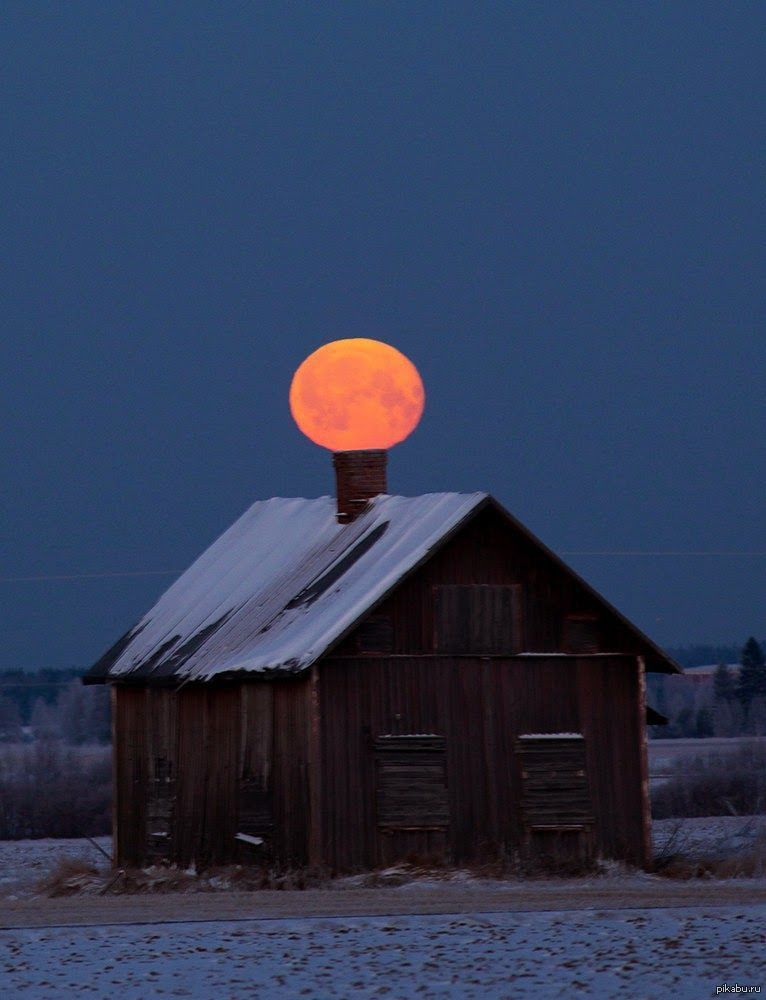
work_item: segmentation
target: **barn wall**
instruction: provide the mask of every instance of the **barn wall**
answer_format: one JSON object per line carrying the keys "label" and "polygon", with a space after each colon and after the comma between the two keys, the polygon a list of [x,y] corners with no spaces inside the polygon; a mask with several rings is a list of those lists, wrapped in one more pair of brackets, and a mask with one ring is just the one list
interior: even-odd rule
{"label": "barn wall", "polygon": [[[643,649],[632,633],[618,618],[606,613],[586,589],[550,559],[540,547],[514,526],[498,511],[488,507],[466,525],[376,609],[376,614],[390,616],[393,626],[393,654],[434,653],[434,586],[448,584],[519,584],[521,596],[521,649],[533,652],[565,652],[565,621],[568,616],[596,616],[601,637],[600,651],[641,654]],[[332,656],[358,656],[359,652],[353,633],[332,652]]]}
{"label": "barn wall", "polygon": [[522,834],[520,811],[521,775],[513,744],[518,734],[540,732],[584,732],[589,776],[596,821],[596,849],[606,856],[643,863],[642,802],[637,701],[639,692],[636,659],[628,657],[562,658],[434,658],[339,658],[322,661],[319,673],[323,805],[322,838],[325,861],[336,871],[371,867],[381,862],[381,837],[377,832],[373,740],[382,734],[434,734],[446,736],[448,792],[451,818],[447,836],[447,855],[454,863],[520,846]]}
{"label": "barn wall", "polygon": [[304,864],[308,858],[308,817],[309,685],[307,679],[220,686],[189,685],[178,691],[162,688],[118,687],[114,688],[115,858],[120,865],[136,865],[163,858],[182,865],[222,863],[240,859],[243,850],[234,838],[239,831],[265,837],[272,857],[282,864]]}
{"label": "barn wall", "polygon": [[113,749],[114,798],[113,813],[115,827],[113,831],[115,863],[123,865],[136,865],[143,860],[146,848],[147,762],[148,756],[146,743],[147,737],[145,695],[142,689],[125,688],[114,690],[112,703],[114,740]]}
{"label": "barn wall", "polygon": [[274,801],[274,854],[281,863],[299,865],[307,863],[309,844],[309,686],[308,678],[296,681],[274,682],[274,772],[273,779]]}

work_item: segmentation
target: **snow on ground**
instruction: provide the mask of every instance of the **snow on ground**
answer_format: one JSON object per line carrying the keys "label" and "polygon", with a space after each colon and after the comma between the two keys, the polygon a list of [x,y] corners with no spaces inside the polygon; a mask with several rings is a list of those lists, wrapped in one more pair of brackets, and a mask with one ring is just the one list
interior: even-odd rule
{"label": "snow on ground", "polygon": [[[100,868],[108,863],[104,857],[88,839],[37,839],[35,840],[0,841],[0,898],[12,899],[25,898],[34,893],[38,882],[52,871],[61,860],[68,859],[82,861]],[[99,837],[94,840],[107,854],[111,854],[111,837]]]}
{"label": "snow on ground", "polygon": [[51,1000],[57,998],[112,998],[144,1000],[149,997],[294,998],[454,998],[484,1000],[536,997],[653,998],[668,996],[693,1000],[714,996],[722,984],[766,986],[766,905],[694,909],[530,912],[426,916],[313,918],[0,931],[0,972],[5,1000]]}
{"label": "snow on ground", "polygon": [[[4,1000],[53,1000],[79,998],[146,1000],[150,997],[236,998],[392,998],[482,998],[571,997],[640,1000],[668,995],[693,1000],[716,995],[716,988],[728,984],[760,986],[766,993],[766,904],[724,905],[712,882],[696,884],[710,887],[698,906],[657,909],[581,909],[502,912],[434,915],[356,916],[188,921],[188,896],[181,922],[0,929],[0,994]],[[0,841],[0,897],[23,900],[35,894],[37,882],[64,856],[102,866],[106,859],[86,840]],[[681,821],[680,848],[689,855],[721,850],[742,850],[766,833],[766,817],[722,817]],[[614,885],[621,898],[629,886],[669,883],[641,873],[627,874],[617,866],[602,876],[591,876],[577,884]],[[481,887],[482,894],[509,884],[454,872],[451,884]],[[407,897],[437,891],[438,880],[426,877],[400,885]],[[680,822],[668,820],[654,823],[655,843],[661,849]],[[355,880],[339,880],[335,887],[353,891]],[[565,895],[552,894],[553,906],[566,906]],[[97,840],[109,852],[109,837]]]}

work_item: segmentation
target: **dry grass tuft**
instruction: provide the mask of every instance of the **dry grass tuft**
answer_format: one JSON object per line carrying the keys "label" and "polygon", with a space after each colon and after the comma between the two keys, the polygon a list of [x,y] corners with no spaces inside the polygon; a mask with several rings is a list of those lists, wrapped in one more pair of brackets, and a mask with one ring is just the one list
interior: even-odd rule
{"label": "dry grass tuft", "polygon": [[68,860],[59,863],[54,870],[38,884],[38,891],[49,896],[74,895],[78,894],[129,895],[208,893],[231,891],[277,891],[322,888],[330,884],[330,874],[318,869],[291,869],[278,871],[261,867],[231,866],[207,869],[203,872],[160,864],[143,869],[127,868],[98,870],[92,866]]}
{"label": "dry grass tuft", "polygon": [[101,885],[104,877],[95,866],[82,861],[69,858],[64,858],[57,862],[56,866],[37,884],[38,891],[49,897],[64,897],[97,890]]}

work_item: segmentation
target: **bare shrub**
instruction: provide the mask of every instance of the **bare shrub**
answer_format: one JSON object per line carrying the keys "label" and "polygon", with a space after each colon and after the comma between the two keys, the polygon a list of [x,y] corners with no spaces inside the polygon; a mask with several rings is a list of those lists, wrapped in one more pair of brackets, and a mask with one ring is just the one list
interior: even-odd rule
{"label": "bare shrub", "polygon": [[39,740],[34,743],[5,748],[0,756],[0,839],[17,839],[51,837],[73,838],[109,834],[111,826],[111,755],[108,747],[73,748],[56,741]]}
{"label": "bare shrub", "polygon": [[672,776],[667,783],[654,790],[652,798],[652,813],[655,818],[690,817],[732,815],[754,815],[766,812],[766,743],[754,740],[720,757],[710,756],[678,761],[674,766]]}
{"label": "bare shrub", "polygon": [[655,857],[652,871],[661,876],[673,879],[686,880],[698,878],[714,878],[718,879],[763,877],[766,873],[766,840],[760,839],[742,851],[722,856],[716,853],[704,854],[700,856],[686,856],[682,853],[661,857]]}

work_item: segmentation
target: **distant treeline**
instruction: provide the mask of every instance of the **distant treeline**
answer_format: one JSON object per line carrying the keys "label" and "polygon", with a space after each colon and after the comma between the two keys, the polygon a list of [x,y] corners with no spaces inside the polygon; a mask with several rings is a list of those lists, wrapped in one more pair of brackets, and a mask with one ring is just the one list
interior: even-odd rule
{"label": "distant treeline", "polygon": [[[653,674],[647,676],[647,702],[668,719],[668,725],[649,727],[654,738],[761,736],[766,736],[766,643],[760,643],[751,636],[734,656],[721,656],[714,672],[702,676],[690,673],[682,676]],[[715,647],[701,647],[710,651]],[[728,652],[727,647],[718,648]]]}
{"label": "distant treeline", "polygon": [[84,670],[73,668],[67,669],[43,669],[33,672],[18,670],[8,670],[0,671],[0,698],[7,698],[16,705],[22,725],[29,725],[35,702],[39,699],[49,705],[55,705],[63,688],[74,679],[82,676]]}
{"label": "distant treeline", "polygon": [[[684,668],[723,663],[732,664],[739,662],[742,646],[733,643],[725,645],[714,645],[696,644],[677,647],[664,647],[669,656]],[[766,647],[766,638],[758,642],[762,649]]]}
{"label": "distant treeline", "polygon": [[75,670],[42,670],[35,673],[19,671],[0,671],[0,743],[18,743],[33,740],[60,740],[71,745],[110,742],[109,691],[103,686],[84,686],[81,681],[82,672]]}

